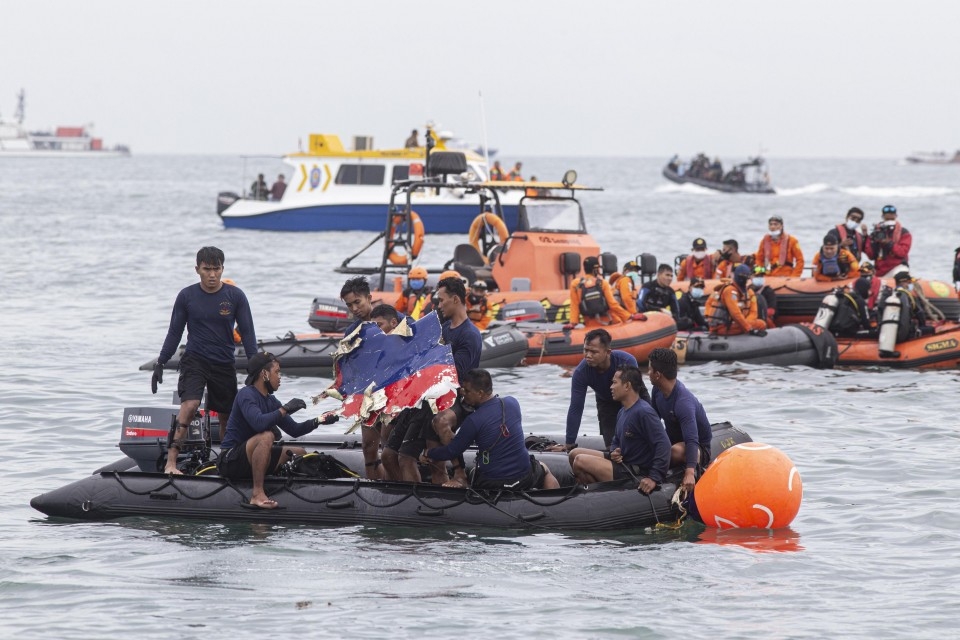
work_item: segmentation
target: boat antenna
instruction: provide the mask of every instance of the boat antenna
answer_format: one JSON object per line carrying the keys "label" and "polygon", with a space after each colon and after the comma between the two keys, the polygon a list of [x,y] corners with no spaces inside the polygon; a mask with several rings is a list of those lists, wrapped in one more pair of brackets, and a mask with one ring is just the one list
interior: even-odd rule
{"label": "boat antenna", "polygon": [[483,140],[483,153],[488,172],[489,172],[490,163],[489,154],[489,148],[487,138],[484,104],[482,94],[482,90],[478,90],[480,109],[482,134]]}

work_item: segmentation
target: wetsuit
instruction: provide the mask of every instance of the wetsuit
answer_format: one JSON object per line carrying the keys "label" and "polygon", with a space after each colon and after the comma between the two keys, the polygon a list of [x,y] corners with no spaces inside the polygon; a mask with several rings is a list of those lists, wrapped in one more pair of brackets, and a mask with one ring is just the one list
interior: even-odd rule
{"label": "wetsuit", "polygon": [[[593,389],[595,394],[600,431],[606,445],[610,444],[616,428],[616,417],[622,405],[612,398],[610,387],[614,375],[621,365],[637,366],[636,357],[626,352],[618,350],[612,350],[610,367],[602,372],[588,365],[586,361],[581,361],[574,371],[571,382],[571,397],[566,420],[566,444],[571,445],[575,443],[580,428],[587,388]],[[650,397],[644,386],[640,394],[642,399],[649,403]]]}
{"label": "wetsuit", "polygon": [[313,431],[318,426],[314,418],[298,423],[288,415],[281,416],[282,403],[272,394],[264,396],[254,385],[247,385],[238,392],[228,423],[225,436],[221,445],[223,451],[243,444],[252,437],[276,426],[293,437],[300,437]]}
{"label": "wetsuit", "polygon": [[638,299],[638,309],[643,312],[663,310],[668,310],[675,318],[679,317],[679,310],[674,289],[660,285],[656,280],[651,280],[643,284],[640,289]]}
{"label": "wetsuit", "polygon": [[236,286],[224,284],[214,293],[205,292],[197,282],[181,290],[175,301],[167,334],[158,358],[158,364],[164,365],[177,349],[185,327],[188,334],[184,354],[181,359],[178,392],[183,400],[200,400],[203,396],[203,387],[207,386],[210,409],[229,413],[237,392],[235,361],[234,324],[238,327],[247,358],[251,358],[257,353],[258,347],[250,308],[244,293]]}
{"label": "wetsuit", "polygon": [[666,396],[655,386],[652,391],[652,405],[664,422],[669,440],[673,444],[685,442],[686,468],[694,468],[699,476],[711,459],[712,430],[703,406],[681,381],[677,380],[670,395]]}
{"label": "wetsuit", "polygon": [[[647,476],[660,485],[665,477],[669,467],[670,453],[670,442],[657,414],[647,402],[639,400],[628,408],[622,408],[617,417],[615,434],[609,446],[611,452],[619,447],[624,464],[631,466],[630,472],[635,476]],[[614,479],[630,476],[621,464],[613,464]]]}
{"label": "wetsuit", "polygon": [[678,292],[676,294],[679,312],[675,319],[678,329],[682,331],[686,331],[702,329],[707,330],[707,323],[702,313],[699,305],[688,292]]}

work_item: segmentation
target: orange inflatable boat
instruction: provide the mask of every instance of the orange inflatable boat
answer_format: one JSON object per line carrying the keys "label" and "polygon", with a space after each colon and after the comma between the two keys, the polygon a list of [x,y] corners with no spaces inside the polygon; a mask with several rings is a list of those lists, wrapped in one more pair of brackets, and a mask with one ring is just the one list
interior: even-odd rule
{"label": "orange inflatable boat", "polygon": [[895,344],[897,357],[880,357],[877,338],[837,338],[837,366],[873,366],[899,368],[940,369],[957,368],[960,364],[960,323],[952,320],[935,324],[935,333]]}

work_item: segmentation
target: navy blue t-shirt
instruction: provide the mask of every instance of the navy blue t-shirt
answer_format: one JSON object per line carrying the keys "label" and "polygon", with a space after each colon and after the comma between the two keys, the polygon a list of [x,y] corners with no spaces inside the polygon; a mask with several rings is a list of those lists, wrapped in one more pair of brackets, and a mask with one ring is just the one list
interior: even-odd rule
{"label": "navy blue t-shirt", "polygon": [[231,411],[221,448],[225,450],[243,444],[252,437],[276,426],[294,438],[312,432],[317,426],[314,419],[298,423],[289,415],[281,417],[280,410],[283,404],[272,394],[264,396],[254,385],[246,385],[238,392]]}
{"label": "navy blue t-shirt", "polygon": [[181,290],[176,298],[167,335],[158,358],[160,364],[166,363],[178,348],[185,327],[188,333],[185,351],[202,357],[210,362],[218,364],[235,364],[234,324],[240,333],[247,358],[251,358],[257,353],[258,347],[250,308],[244,293],[236,286],[225,284],[215,293],[208,293],[197,283]]}
{"label": "navy blue t-shirt", "polygon": [[[476,407],[475,411],[466,417],[453,439],[448,445],[431,449],[425,454],[433,460],[450,460],[462,454],[475,441],[478,448],[476,464],[479,473],[485,478],[492,479],[516,480],[524,477],[531,469],[530,455],[525,446],[521,412],[518,400],[509,396],[502,398],[495,396]],[[506,434],[501,427],[502,423],[506,425]]]}
{"label": "navy blue t-shirt", "polygon": [[482,348],[482,338],[480,332],[474,324],[467,319],[455,328],[451,328],[451,321],[447,320],[442,326],[442,338],[451,348],[458,376],[458,380],[462,380],[466,373],[471,370],[479,367]]}
{"label": "navy blue t-shirt", "polygon": [[574,371],[571,384],[571,396],[566,423],[566,444],[572,444],[576,441],[581,422],[587,388],[593,389],[598,400],[608,402],[614,402],[611,393],[610,388],[614,375],[621,366],[638,366],[636,358],[632,355],[626,352],[614,349],[611,353],[611,363],[609,368],[602,372],[588,365],[586,360],[581,361]]}
{"label": "navy blue t-shirt", "polygon": [[618,415],[616,431],[610,445],[610,452],[619,448],[625,464],[636,465],[647,470],[649,477],[659,484],[665,478],[669,465],[671,444],[656,412],[647,402],[638,399],[630,408],[622,408]]}
{"label": "navy blue t-shirt", "polygon": [[697,468],[699,456],[698,445],[708,452],[711,450],[712,428],[702,405],[690,391],[678,379],[670,396],[666,396],[655,386],[652,391],[652,405],[666,425],[666,432],[671,443],[675,444],[681,441],[685,443],[686,468]]}

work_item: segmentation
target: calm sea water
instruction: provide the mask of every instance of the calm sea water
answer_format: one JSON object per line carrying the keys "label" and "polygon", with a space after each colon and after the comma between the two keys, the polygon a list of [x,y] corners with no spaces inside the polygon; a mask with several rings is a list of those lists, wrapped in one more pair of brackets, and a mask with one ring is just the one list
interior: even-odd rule
{"label": "calm sea water", "polygon": [[[713,421],[727,419],[789,454],[803,475],[804,503],[791,528],[779,531],[719,533],[692,525],[675,532],[638,531],[598,535],[244,525],[141,519],[89,524],[51,522],[27,505],[31,497],[79,478],[120,456],[116,446],[123,407],[166,402],[176,383],[172,374],[157,397],[149,393],[149,375],[136,367],[158,353],[177,291],[196,280],[192,264],[197,247],[213,243],[226,251],[226,274],[247,291],[261,338],[304,329],[312,296],[336,293],[343,278],[331,269],[372,237],[368,233],[290,234],[223,230],[215,213],[215,193],[249,183],[255,170],[275,175],[280,166],[268,160],[247,169],[230,157],[138,157],[80,162],[0,159],[0,285],[3,340],[0,344],[0,503],[0,629],[4,638],[161,638],[262,637],[278,633],[357,638],[463,636],[496,637],[665,637],[700,635],[725,638],[952,637],[958,629],[960,589],[960,477],[951,466],[960,456],[956,371],[822,371],[764,366],[713,365],[683,368],[681,377],[700,397]],[[525,166],[544,179],[576,167],[582,182],[606,188],[583,197],[588,224],[602,247],[624,260],[648,251],[668,262],[702,234],[712,248],[730,236],[752,251],[770,214],[779,213],[810,257],[826,230],[856,204],[875,222],[884,203],[894,203],[914,237],[913,272],[949,281],[960,203],[960,167],[909,167],[892,160],[774,160],[770,169],[781,196],[728,196],[668,184],[658,176],[663,159],[525,159]],[[555,366],[497,372],[496,389],[520,397],[529,431],[561,432],[569,382]],[[286,377],[279,396],[315,394],[327,381]],[[424,262],[433,266],[446,259],[457,238],[428,238]],[[585,432],[596,423],[587,409]]]}

